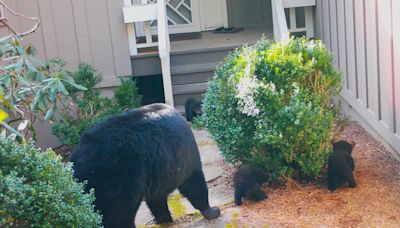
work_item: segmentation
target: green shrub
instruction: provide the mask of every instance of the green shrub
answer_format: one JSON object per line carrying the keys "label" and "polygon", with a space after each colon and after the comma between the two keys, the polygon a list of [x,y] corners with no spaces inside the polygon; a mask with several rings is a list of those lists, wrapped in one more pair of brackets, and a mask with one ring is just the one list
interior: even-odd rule
{"label": "green shrub", "polygon": [[89,194],[84,193],[84,184],[76,183],[73,178],[73,173],[71,164],[64,164],[59,156],[52,151],[42,152],[31,143],[25,145],[21,145],[9,140],[0,140],[0,227],[101,227],[101,216],[94,209],[93,203],[94,199],[93,190]]}
{"label": "green shrub", "polygon": [[64,145],[71,146],[76,146],[79,142],[82,135],[86,130],[101,122],[106,118],[112,115],[118,114],[129,108],[135,108],[140,106],[142,98],[142,96],[138,95],[138,90],[136,85],[136,81],[129,79],[121,80],[121,84],[114,92],[114,98],[101,97],[100,90],[95,87],[102,81],[101,75],[91,66],[87,64],[80,64],[78,71],[73,73],[72,77],[76,83],[84,86],[88,89],[82,93],[78,90],[72,87],[67,87],[72,97],[76,112],[65,112],[61,119],[54,124],[52,129],[53,133]]}
{"label": "green shrub", "polygon": [[50,120],[54,119],[54,114],[59,106],[69,102],[69,94],[65,87],[69,86],[75,90],[85,90],[85,88],[75,83],[71,78],[68,72],[64,69],[65,63],[59,59],[52,60],[45,64],[39,61],[36,56],[36,50],[31,45],[23,46],[21,42],[21,37],[17,36],[8,35],[5,37],[0,38],[0,70],[0,129],[1,135],[10,138],[16,138],[21,141],[25,140],[24,136],[28,135],[35,139],[34,121],[37,119]]}
{"label": "green shrub", "polygon": [[292,39],[285,42],[273,43],[263,39],[253,46],[244,46],[228,56],[218,68],[215,76],[209,84],[208,90],[205,95],[203,123],[213,136],[226,159],[231,162],[241,162],[245,164],[263,168],[270,173],[272,179],[283,177],[302,177],[313,178],[317,176],[325,165],[331,148],[330,142],[335,119],[338,115],[338,109],[331,100],[332,96],[337,95],[340,90],[341,77],[332,65],[332,56],[320,41],[310,41],[304,38],[298,39]]}

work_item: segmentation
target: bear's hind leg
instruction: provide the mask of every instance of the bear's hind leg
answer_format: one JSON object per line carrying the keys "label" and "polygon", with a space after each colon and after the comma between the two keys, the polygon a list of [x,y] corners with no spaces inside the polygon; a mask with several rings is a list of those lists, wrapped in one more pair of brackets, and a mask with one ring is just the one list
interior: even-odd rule
{"label": "bear's hind leg", "polygon": [[155,220],[157,224],[161,224],[172,223],[173,221],[170,212],[168,208],[167,201],[167,196],[156,199],[152,199],[150,200],[146,199],[146,202],[148,206],[155,218]]}
{"label": "bear's hind leg", "polygon": [[242,204],[242,194],[239,190],[235,189],[234,196],[235,205],[237,206],[241,206]]}
{"label": "bear's hind leg", "polygon": [[268,198],[267,194],[263,191],[262,190],[260,185],[258,184],[257,184],[252,187],[253,188],[248,189],[247,194],[248,199],[252,201],[258,202],[264,200]]}
{"label": "bear's hind leg", "polygon": [[208,191],[204,175],[201,169],[197,169],[193,171],[191,176],[187,179],[183,185],[179,187],[180,192],[189,200],[194,207],[200,211],[205,218],[209,220],[216,218],[220,215],[219,209],[215,207],[211,208],[209,205],[208,196]]}

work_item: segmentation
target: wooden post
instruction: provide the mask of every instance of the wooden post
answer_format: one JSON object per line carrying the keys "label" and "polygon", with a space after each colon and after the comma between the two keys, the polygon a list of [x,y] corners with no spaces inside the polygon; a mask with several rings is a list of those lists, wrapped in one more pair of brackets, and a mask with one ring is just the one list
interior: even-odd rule
{"label": "wooden post", "polygon": [[309,7],[305,7],[305,19],[306,33],[307,37],[311,38],[314,37],[314,26],[313,11],[311,6],[307,6]]}
{"label": "wooden post", "polygon": [[272,0],[272,7],[273,21],[273,25],[274,37],[276,41],[278,41],[282,39],[287,37],[289,34],[287,25],[286,20],[283,3],[282,0]]}
{"label": "wooden post", "polygon": [[166,104],[170,105],[170,106],[174,107],[174,103],[173,96],[171,76],[170,65],[170,44],[168,28],[168,22],[166,8],[165,0],[158,0],[157,3],[158,25],[158,33],[159,55],[161,60],[162,74],[163,79],[164,95]]}
{"label": "wooden post", "polygon": [[[127,29],[128,39],[129,43],[130,55],[136,55],[138,54],[137,45],[136,34],[135,27],[135,23],[131,23],[127,24]],[[132,1],[130,0],[124,0],[124,5],[126,6],[130,6],[132,5]]]}

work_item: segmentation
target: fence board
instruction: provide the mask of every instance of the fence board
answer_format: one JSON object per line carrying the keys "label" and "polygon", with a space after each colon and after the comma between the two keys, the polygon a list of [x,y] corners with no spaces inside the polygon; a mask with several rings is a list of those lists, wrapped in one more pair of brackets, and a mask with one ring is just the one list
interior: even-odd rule
{"label": "fence board", "polygon": [[315,31],[315,37],[319,39],[323,39],[322,29],[323,27],[322,7],[321,0],[316,0],[316,5],[314,13]]}
{"label": "fence board", "polygon": [[338,0],[336,1],[337,7],[337,22],[338,50],[338,62],[339,68],[343,74],[343,89],[349,89],[349,83],[346,66],[347,62],[346,49],[346,34],[345,15],[344,0]]}
{"label": "fence board", "polygon": [[379,111],[379,102],[378,79],[378,56],[377,35],[376,12],[376,0],[365,0],[366,22],[366,44],[367,48],[366,50],[367,60],[368,94],[368,106],[369,110],[376,116],[376,120],[380,120]]}
{"label": "fence board", "polygon": [[367,108],[367,94],[366,59],[365,50],[366,52],[365,35],[365,25],[364,4],[364,0],[355,0],[354,2],[355,18],[354,16],[355,22],[355,38],[356,54],[355,52],[356,60],[356,64],[357,86],[358,95],[357,97],[362,104]]}
{"label": "fence board", "polygon": [[334,58],[334,63],[337,68],[339,65],[338,45],[338,35],[337,28],[338,30],[337,23],[337,11],[336,0],[332,0],[330,1],[329,2],[329,8],[330,28],[330,34],[331,46],[331,50],[335,53]]}
{"label": "fence board", "polygon": [[388,129],[393,132],[394,131],[393,120],[393,83],[392,79],[393,75],[392,68],[392,34],[391,11],[391,4],[390,0],[379,0],[377,9],[378,26],[378,30],[379,60],[379,68],[380,102],[380,106],[381,119]]}
{"label": "fence board", "polygon": [[322,14],[324,16],[322,28],[321,34],[322,32],[323,36],[322,37],[326,46],[331,50],[330,27],[330,22],[329,11],[330,13],[329,6],[329,2],[327,1],[322,0],[321,2]]}
{"label": "fence board", "polygon": [[345,27],[346,43],[346,66],[345,66],[348,77],[348,87],[354,97],[358,97],[358,93],[356,84],[358,79],[356,72],[355,50],[355,45],[354,14],[353,0],[344,0]]}
{"label": "fence board", "polygon": [[393,31],[393,60],[394,82],[394,91],[395,97],[394,95],[395,100],[394,105],[395,103],[395,117],[396,133],[400,141],[400,65],[400,28],[400,1],[396,0],[392,0],[392,17],[393,21],[392,25]]}

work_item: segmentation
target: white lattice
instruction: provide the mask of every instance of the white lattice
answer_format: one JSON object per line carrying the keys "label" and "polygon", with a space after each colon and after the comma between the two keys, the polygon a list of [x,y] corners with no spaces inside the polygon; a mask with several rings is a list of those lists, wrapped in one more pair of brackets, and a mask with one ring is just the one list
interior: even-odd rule
{"label": "white lattice", "polygon": [[[192,16],[192,7],[191,0],[167,0],[167,6],[168,24],[171,25],[188,25],[192,24],[193,21]],[[154,21],[150,24],[153,26],[157,26],[157,23],[158,22]],[[148,2],[149,3],[156,2],[156,0],[147,0]]]}

